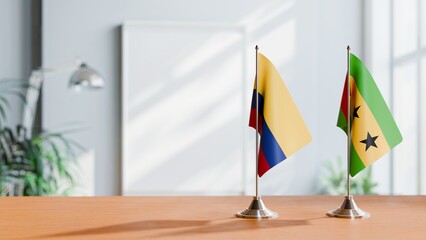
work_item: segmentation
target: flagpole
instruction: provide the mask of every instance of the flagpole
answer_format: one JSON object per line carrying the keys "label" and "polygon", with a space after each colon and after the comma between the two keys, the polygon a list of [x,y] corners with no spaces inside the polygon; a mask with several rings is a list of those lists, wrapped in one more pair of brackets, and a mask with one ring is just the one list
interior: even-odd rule
{"label": "flagpole", "polygon": [[256,72],[255,76],[256,90],[255,92],[256,96],[256,145],[256,170],[255,174],[256,178],[256,198],[259,198],[259,189],[258,185],[259,177],[258,173],[259,153],[259,134],[258,130],[259,130],[258,122],[259,108],[258,103],[259,105],[258,98],[258,50],[259,48],[257,44],[255,48],[256,52]]}
{"label": "flagpole", "polygon": [[267,218],[275,218],[279,215],[277,213],[272,211],[266,207],[261,198],[259,194],[259,176],[258,172],[259,160],[259,110],[258,75],[258,50],[259,48],[257,44],[255,47],[256,53],[256,67],[255,82],[255,86],[256,90],[254,91],[255,95],[256,107],[256,117],[255,115],[256,123],[256,153],[256,178],[255,195],[252,200],[248,208],[242,211],[236,213],[236,216],[242,218],[254,218],[258,219]]}
{"label": "flagpole", "polygon": [[347,195],[349,198],[350,194],[350,172],[351,152],[351,101],[351,95],[350,97],[351,91],[350,70],[350,47],[348,44],[347,49],[347,100],[348,104],[347,109],[347,138],[348,136],[347,143]]}
{"label": "flagpole", "polygon": [[334,210],[327,212],[327,216],[342,218],[349,218],[353,219],[358,218],[367,218],[371,215],[369,213],[364,211],[358,207],[354,200],[352,195],[350,195],[350,174],[351,152],[351,145],[352,140],[351,127],[351,95],[350,97],[351,92],[350,69],[350,47],[348,44],[347,49],[347,76],[346,80],[347,86],[347,93],[346,91],[347,97],[347,194],[343,202],[340,207]]}

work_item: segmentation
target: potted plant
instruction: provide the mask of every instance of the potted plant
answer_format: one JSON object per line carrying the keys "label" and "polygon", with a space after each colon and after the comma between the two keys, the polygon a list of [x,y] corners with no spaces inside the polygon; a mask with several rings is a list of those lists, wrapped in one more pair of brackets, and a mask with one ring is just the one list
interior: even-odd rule
{"label": "potted plant", "polygon": [[7,117],[7,110],[10,110],[10,103],[7,97],[9,95],[17,97],[26,103],[24,91],[28,90],[31,86],[25,82],[14,80],[2,80],[0,83],[0,194],[4,196],[29,196],[52,195],[67,195],[75,184],[74,171],[77,166],[74,147],[82,147],[64,135],[70,131],[65,130],[57,132],[45,131],[41,131],[31,136],[27,134],[28,129],[20,125],[14,130],[8,127],[4,126],[4,122]]}
{"label": "potted plant", "polygon": [[[324,163],[325,174],[320,176],[320,180],[321,186],[318,193],[322,194],[341,195],[345,195],[347,190],[347,169],[343,167],[342,161],[341,157],[337,157],[337,161],[328,161]],[[372,178],[372,170],[370,166],[366,169],[351,179],[350,185],[351,189],[351,193],[357,195],[366,195],[377,194],[375,189],[379,183],[374,182]]]}

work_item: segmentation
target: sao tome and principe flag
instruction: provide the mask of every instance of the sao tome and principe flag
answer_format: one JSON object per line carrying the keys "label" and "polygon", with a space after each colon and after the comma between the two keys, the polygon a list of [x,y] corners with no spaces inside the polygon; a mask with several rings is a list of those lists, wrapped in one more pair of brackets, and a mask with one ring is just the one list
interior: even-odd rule
{"label": "sao tome and principe flag", "polygon": [[[278,72],[270,61],[263,55],[258,52],[258,72],[257,76],[258,86],[258,132],[261,136],[259,153],[258,172],[260,177],[271,168],[281,162],[311,141],[311,136],[290,94],[280,76]],[[256,128],[256,83],[255,83],[252,100],[249,126]]]}
{"label": "sao tome and principe flag", "polygon": [[351,121],[351,133],[352,131],[350,158],[350,173],[353,177],[359,172],[383,156],[402,141],[402,136],[376,84],[365,65],[354,55],[350,53],[350,105],[350,116],[348,114],[348,102],[347,89],[348,85],[346,80],[343,93],[337,125],[339,127],[347,133],[347,119],[350,117]]}

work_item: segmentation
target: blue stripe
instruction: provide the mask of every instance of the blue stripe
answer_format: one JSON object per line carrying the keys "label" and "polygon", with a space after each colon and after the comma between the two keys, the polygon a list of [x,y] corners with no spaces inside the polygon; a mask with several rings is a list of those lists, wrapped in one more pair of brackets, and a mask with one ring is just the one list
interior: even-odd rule
{"label": "blue stripe", "polygon": [[[258,94],[258,100],[259,108],[259,112],[263,117],[264,100],[263,96],[259,93]],[[256,99],[255,97],[256,91],[255,89],[253,90],[252,99],[251,108],[254,109],[256,109]]]}
{"label": "blue stripe", "polygon": [[270,130],[266,122],[267,121],[264,121],[262,127],[262,131],[260,147],[261,147],[265,157],[270,167],[271,168],[286,159],[286,156],[273,135]]}

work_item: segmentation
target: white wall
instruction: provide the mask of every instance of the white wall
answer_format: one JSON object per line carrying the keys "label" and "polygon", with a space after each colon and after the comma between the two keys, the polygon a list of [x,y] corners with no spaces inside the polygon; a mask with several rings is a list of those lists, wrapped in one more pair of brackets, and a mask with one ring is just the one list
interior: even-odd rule
{"label": "white wall", "polygon": [[[31,7],[30,0],[0,0],[0,79],[9,78],[27,80],[29,76],[31,69]],[[15,98],[10,98],[12,104],[8,114],[8,118],[7,125],[14,128],[17,123],[20,123],[22,112],[22,102]]]}
{"label": "white wall", "polygon": [[[367,2],[365,7],[366,11],[366,20],[369,24],[365,26],[365,50],[366,54],[365,58],[367,66],[370,66],[369,70],[374,77],[376,82],[380,89],[383,96],[387,103],[391,103],[391,67],[390,63],[391,49],[390,26],[389,22],[390,18],[390,1],[384,0]],[[387,154],[372,167],[373,171],[374,180],[379,183],[377,191],[382,194],[390,194],[393,192],[391,184],[391,154]],[[392,107],[390,104],[389,106],[392,111]]]}
{"label": "white wall", "polygon": [[[76,134],[74,138],[89,149],[95,159],[94,165],[95,195],[114,195],[120,193],[120,102],[121,60],[120,25],[126,20],[209,22],[236,24],[247,26],[250,36],[248,44],[252,50],[255,44],[259,44],[263,53],[271,59],[281,73],[313,136],[313,142],[295,155],[273,169],[261,179],[261,194],[312,194],[318,182],[318,176],[322,160],[335,160],[337,155],[344,156],[345,150],[345,135],[335,126],[346,68],[346,47],[349,43],[355,53],[362,57],[362,1],[314,0],[304,0],[264,1],[258,0],[242,1],[207,1],[185,0],[180,1],[94,0],[44,0],[43,5],[43,61],[45,65],[55,67],[70,64],[76,56],[80,56],[99,71],[106,79],[106,87],[102,91],[77,94],[66,90],[68,80],[66,75],[45,82],[43,101],[43,123],[45,127],[57,126],[69,121],[80,121],[89,126],[89,130]],[[254,72],[252,68],[248,82],[252,81]],[[254,145],[253,134],[250,130],[252,136],[250,140]],[[250,61],[248,66],[252,66],[254,62]]]}
{"label": "white wall", "polygon": [[416,3],[426,5],[424,1],[394,1],[392,7],[392,1],[380,0],[366,3],[366,19],[368,23],[365,35],[367,64],[390,108],[404,140],[392,150],[393,155],[388,154],[373,167],[375,181],[379,182],[378,192],[382,194],[410,195],[426,193],[426,165],[423,164],[426,134],[423,123],[426,115],[424,109],[426,102],[423,96],[426,91],[424,72],[426,72],[426,67],[421,68],[421,59],[426,56],[421,50],[421,38],[416,31],[426,32],[426,24],[422,24],[423,30],[416,25],[420,24],[422,10],[417,9]]}

